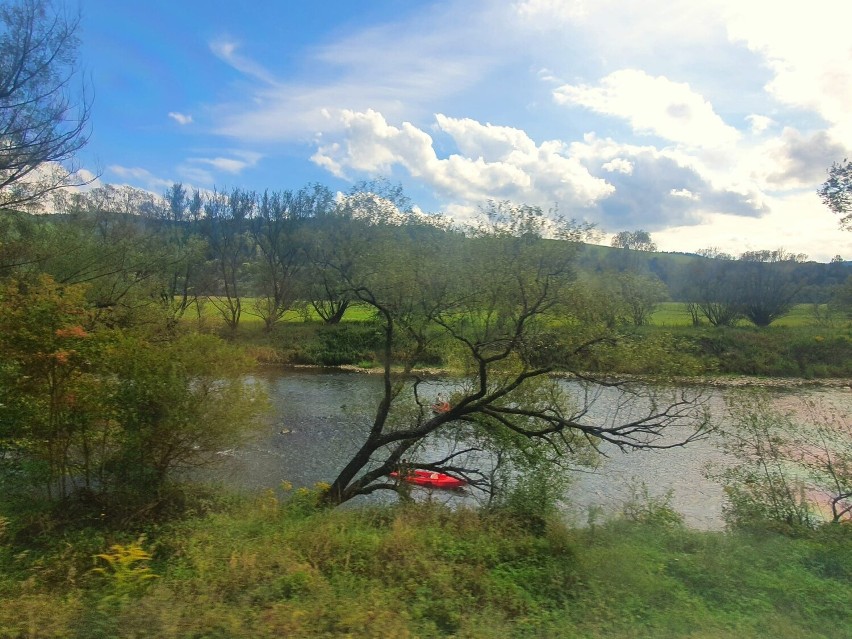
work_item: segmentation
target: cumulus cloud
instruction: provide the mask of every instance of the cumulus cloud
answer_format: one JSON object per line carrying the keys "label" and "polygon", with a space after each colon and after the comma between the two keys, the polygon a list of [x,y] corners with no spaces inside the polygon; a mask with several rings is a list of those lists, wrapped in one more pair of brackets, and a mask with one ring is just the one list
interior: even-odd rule
{"label": "cumulus cloud", "polygon": [[[767,210],[758,191],[754,187],[716,181],[712,172],[688,155],[673,149],[658,149],[654,146],[625,144],[610,138],[600,138],[592,134],[570,145],[570,154],[588,167],[592,175],[603,177],[613,186],[614,192],[608,197],[599,201],[590,215],[604,227],[610,229],[642,228],[657,230],[673,225],[691,225],[701,223],[704,214],[711,212],[722,212],[737,216],[756,217],[765,214]],[[616,166],[631,166],[630,172],[611,170],[614,162]]]}
{"label": "cumulus cloud", "polygon": [[611,172],[617,172],[629,175],[632,174],[634,168],[632,162],[624,158],[617,157],[601,165],[601,167],[604,171]]}
{"label": "cumulus cloud", "polygon": [[675,150],[660,150],[652,146],[630,145],[592,135],[570,144],[555,139],[538,143],[519,129],[479,122],[469,118],[454,118],[437,114],[434,129],[437,134],[448,136],[458,151],[439,158],[434,137],[408,122],[396,127],[374,110],[361,113],[343,112],[344,133],[339,140],[320,146],[312,160],[341,177],[350,172],[388,174],[398,167],[432,188],[439,200],[449,205],[446,211],[469,217],[471,210],[488,199],[507,199],[548,207],[556,203],[564,210],[592,219],[606,228],[664,228],[669,225],[698,224],[703,213],[714,211],[743,216],[759,216],[766,212],[761,196],[752,189],[730,184],[719,184],[688,156]]}
{"label": "cumulus cloud", "polygon": [[314,162],[341,176],[352,170],[376,174],[390,172],[394,166],[402,166],[411,176],[427,182],[443,201],[459,200],[466,203],[481,203],[488,199],[510,199],[545,205],[558,201],[573,206],[586,207],[611,194],[613,189],[604,179],[593,177],[581,163],[567,154],[567,147],[559,141],[547,141],[537,145],[526,133],[517,129],[483,124],[470,119],[457,119],[438,114],[436,118],[436,130],[451,137],[459,151],[440,159],[435,151],[433,137],[408,122],[397,127],[388,123],[382,114],[372,111],[360,113],[346,111],[341,114],[345,130],[344,140],[320,146],[313,158]]}
{"label": "cumulus cloud", "polygon": [[774,77],[765,85],[771,95],[783,103],[818,113],[836,129],[833,136],[836,140],[852,139],[852,113],[849,108],[852,98],[852,75],[849,71],[852,60],[852,49],[849,44],[849,25],[852,21],[852,4],[835,0],[815,0],[807,5],[806,9],[795,3],[781,3],[759,0],[748,2],[726,2],[726,24],[731,41],[744,43],[749,49],[763,57]]}
{"label": "cumulus cloud", "polygon": [[692,200],[699,200],[700,198],[698,195],[684,188],[679,189],[672,189],[669,194],[674,197],[680,197]]}
{"label": "cumulus cloud", "polygon": [[193,122],[192,115],[185,114],[178,112],[169,112],[168,117],[172,119],[180,125],[182,126],[187,125]]}
{"label": "cumulus cloud", "polygon": [[826,262],[841,250],[837,244],[832,245],[827,239],[838,235],[836,216],[824,207],[818,206],[818,197],[813,193],[801,193],[781,198],[768,198],[768,213],[758,218],[746,218],[719,213],[711,214],[700,214],[700,226],[674,226],[656,231],[653,237],[662,251],[692,251],[711,246],[735,255],[748,250],[775,249],[782,247],[793,250],[806,252],[810,259]]}
{"label": "cumulus cloud", "polygon": [[[507,198],[548,207],[557,201],[569,213],[592,218],[606,228],[682,229],[680,239],[719,218],[735,237],[743,228],[757,229],[759,220],[780,220],[775,210],[800,190],[814,191],[831,162],[846,156],[839,144],[852,140],[852,57],[846,32],[852,19],[852,3],[816,0],[804,11],[796,5],[758,0],[647,0],[637,4],[614,0],[486,0],[448,0],[411,9],[388,21],[348,32],[298,54],[300,64],[285,71],[255,61],[250,41],[223,38],[210,44],[214,55],[243,75],[239,96],[212,109],[216,132],[250,143],[311,143],[314,163],[338,177],[353,179],[380,174],[396,174],[426,187],[449,215],[469,216],[483,200]],[[218,174],[237,175],[255,162],[231,152],[191,158],[178,167],[183,177],[210,184]],[[394,42],[394,56],[387,55],[388,42]],[[820,207],[814,196],[807,206]]]}
{"label": "cumulus cloud", "polygon": [[695,146],[715,146],[735,143],[741,136],[736,129],[728,125],[715,113],[711,104],[701,95],[693,91],[687,83],[675,82],[663,76],[653,77],[641,70],[625,69],[614,72],[603,78],[597,86],[565,84],[554,91],[554,98],[558,104],[583,106],[599,113],[626,119],[637,133],[658,135],[669,140]]}
{"label": "cumulus cloud", "polygon": [[767,116],[755,114],[751,114],[745,117],[750,126],[752,133],[757,134],[761,134],[775,124],[773,120]]}

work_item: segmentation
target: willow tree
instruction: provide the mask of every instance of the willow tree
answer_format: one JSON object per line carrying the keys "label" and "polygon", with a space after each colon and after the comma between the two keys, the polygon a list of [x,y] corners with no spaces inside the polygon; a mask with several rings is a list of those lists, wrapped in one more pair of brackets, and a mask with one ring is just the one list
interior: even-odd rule
{"label": "willow tree", "polygon": [[[629,401],[618,399],[614,405],[631,408],[626,414],[616,410],[608,417],[593,418],[590,411],[601,386],[590,386],[575,394],[552,373],[574,369],[581,354],[610,340],[608,333],[592,331],[564,319],[571,312],[575,254],[587,229],[553,219],[536,208],[493,203],[489,208],[489,223],[464,235],[440,233],[411,223],[394,231],[377,229],[376,240],[363,256],[356,273],[348,277],[353,296],[372,309],[383,333],[382,395],[362,442],[325,493],[326,503],[335,504],[379,490],[404,491],[388,474],[410,465],[463,477],[475,486],[488,488],[490,468],[479,453],[508,454],[533,446],[550,452],[549,459],[559,460],[608,443],[621,448],[660,448],[683,444],[701,436],[706,427],[700,400],[681,392],[665,401],[657,397],[640,397],[636,389],[617,388],[618,393],[632,393]],[[417,367],[432,360],[436,351],[450,358],[462,374],[450,391],[448,410],[433,411],[434,393]],[[666,437],[667,426],[685,425],[676,438]]]}

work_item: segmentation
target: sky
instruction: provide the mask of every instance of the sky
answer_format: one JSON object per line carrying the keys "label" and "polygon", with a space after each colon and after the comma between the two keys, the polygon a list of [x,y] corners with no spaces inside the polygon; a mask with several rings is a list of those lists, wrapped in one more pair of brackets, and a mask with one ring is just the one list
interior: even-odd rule
{"label": "sky", "polygon": [[417,208],[468,221],[489,199],[531,204],[594,224],[604,233],[645,229],[663,250],[689,252],[711,247],[727,252],[782,248],[824,262],[838,254],[852,260],[852,237],[815,195],[831,164],[852,156],[852,1],[812,0],[808,3],[755,0],[327,0],[320,2],[193,0],[79,0],[82,16],[80,59],[94,91],[91,140],[79,158],[84,168],[100,173],[100,183],[125,184],[162,194],[174,182],[197,188],[296,189],[316,181],[343,193],[361,180],[382,177],[401,184]]}

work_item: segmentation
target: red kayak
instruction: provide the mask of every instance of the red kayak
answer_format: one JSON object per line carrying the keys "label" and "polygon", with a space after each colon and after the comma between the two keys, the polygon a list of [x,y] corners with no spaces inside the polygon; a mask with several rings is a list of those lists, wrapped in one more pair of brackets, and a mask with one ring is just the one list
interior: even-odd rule
{"label": "red kayak", "polygon": [[[411,483],[432,488],[453,489],[462,487],[466,485],[465,481],[443,473],[417,469],[409,471],[405,476],[401,476],[401,480]],[[391,472],[390,476],[396,478],[400,477],[399,472]]]}

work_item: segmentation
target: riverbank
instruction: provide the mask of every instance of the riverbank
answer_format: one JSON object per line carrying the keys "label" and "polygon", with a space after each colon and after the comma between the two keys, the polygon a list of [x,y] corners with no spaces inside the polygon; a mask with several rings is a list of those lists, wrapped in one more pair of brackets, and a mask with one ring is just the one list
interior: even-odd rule
{"label": "riverbank", "polygon": [[[598,348],[571,355],[571,366],[575,369],[620,376],[666,374],[670,376],[681,375],[686,381],[697,375],[715,385],[799,386],[814,380],[825,380],[829,386],[845,386],[852,380],[852,331],[849,327],[781,326],[758,329],[753,327],[661,326],[650,325],[613,332],[612,339]],[[227,336],[245,346],[260,362],[283,365],[343,366],[354,370],[381,368],[379,354],[382,348],[381,333],[369,321],[355,320],[329,326],[318,322],[284,322],[271,333],[247,329]],[[442,350],[437,341],[425,351],[421,371],[438,373],[451,367],[452,354]]]}
{"label": "riverbank", "polygon": [[[785,389],[812,388],[832,388],[849,389],[852,393],[852,378],[818,378],[814,379],[798,378],[732,375],[730,376],[677,376],[666,380],[666,383],[689,386],[707,386],[719,388],[762,388]],[[313,370],[317,371],[332,370],[373,375],[383,374],[383,369],[375,366],[366,367],[348,364],[336,366],[325,366],[306,364],[295,364],[287,365],[273,364],[290,370]],[[458,371],[448,368],[430,368],[417,368],[412,373],[428,378],[437,378],[458,375]],[[633,381],[645,383],[653,382],[656,378],[649,376],[622,374],[611,378],[599,378],[593,373],[587,373],[587,377],[612,381]],[[570,379],[582,379],[586,377],[556,372],[555,375]]]}

